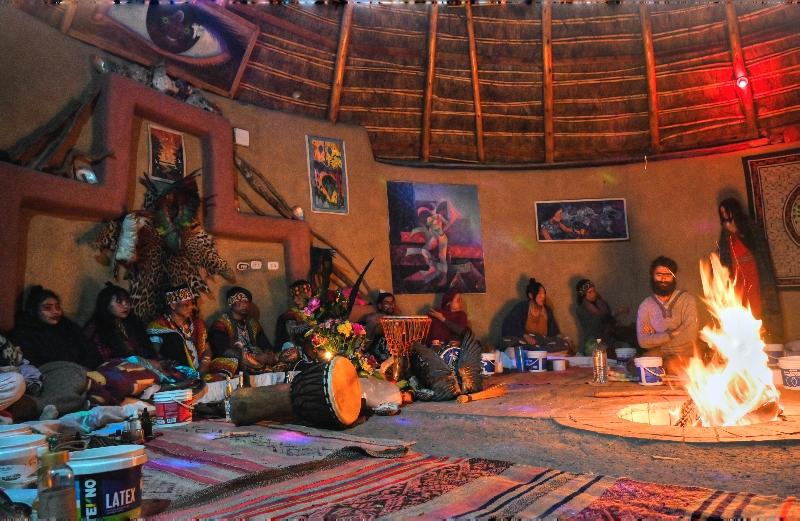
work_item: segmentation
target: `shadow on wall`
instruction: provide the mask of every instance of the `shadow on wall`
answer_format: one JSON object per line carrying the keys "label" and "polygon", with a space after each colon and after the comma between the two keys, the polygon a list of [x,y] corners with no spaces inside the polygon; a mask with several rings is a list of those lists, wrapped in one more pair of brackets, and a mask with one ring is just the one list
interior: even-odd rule
{"label": "shadow on wall", "polygon": [[526,290],[530,277],[520,273],[520,275],[516,285],[517,291],[517,298],[508,301],[503,304],[490,322],[490,331],[498,331],[498,337],[494,340],[498,349],[502,349],[502,323],[513,307],[521,300],[527,300]]}

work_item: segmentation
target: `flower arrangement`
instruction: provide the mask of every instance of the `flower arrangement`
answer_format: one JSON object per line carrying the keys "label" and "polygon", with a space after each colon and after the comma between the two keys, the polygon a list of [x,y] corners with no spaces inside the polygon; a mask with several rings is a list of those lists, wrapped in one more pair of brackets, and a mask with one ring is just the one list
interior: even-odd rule
{"label": "flower arrangement", "polygon": [[347,319],[347,301],[341,290],[329,295],[325,302],[316,297],[312,297],[301,311],[306,323],[310,328],[304,336],[310,339],[311,344],[319,359],[328,360],[335,355],[345,356],[354,364],[360,376],[373,376],[380,377],[377,360],[364,352],[367,345],[366,330],[361,324],[352,322]]}

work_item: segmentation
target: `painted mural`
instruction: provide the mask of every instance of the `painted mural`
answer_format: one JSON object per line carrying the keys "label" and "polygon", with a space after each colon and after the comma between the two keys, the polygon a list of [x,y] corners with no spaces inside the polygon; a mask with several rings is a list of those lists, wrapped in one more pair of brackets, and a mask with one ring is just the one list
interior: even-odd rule
{"label": "painted mural", "polygon": [[345,159],[344,144],[342,140],[308,135],[307,140],[307,149],[309,165],[309,178],[311,202],[312,212],[325,213],[347,214],[349,210],[347,176]]}
{"label": "painted mural", "polygon": [[629,239],[626,206],[625,199],[584,199],[582,200],[554,201],[539,201],[535,203],[536,209],[536,227],[539,242],[590,241],[617,241]]}

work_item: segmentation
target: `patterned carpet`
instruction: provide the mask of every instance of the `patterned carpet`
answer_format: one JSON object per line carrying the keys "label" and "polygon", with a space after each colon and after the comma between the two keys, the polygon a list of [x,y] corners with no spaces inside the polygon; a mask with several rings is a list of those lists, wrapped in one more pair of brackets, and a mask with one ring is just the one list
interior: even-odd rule
{"label": "patterned carpet", "polygon": [[[172,497],[170,509],[160,515],[162,519],[191,518],[383,518],[404,519],[412,517],[426,519],[508,517],[590,520],[599,519],[631,519],[800,518],[800,509],[794,499],[643,482],[624,478],[570,473],[552,469],[477,458],[436,457],[407,451],[409,445],[391,440],[372,440],[305,428],[256,426],[238,429],[222,423],[199,422],[181,431],[174,431],[148,444],[149,461],[145,469],[144,498]],[[174,484],[171,494],[154,492],[154,485]]]}

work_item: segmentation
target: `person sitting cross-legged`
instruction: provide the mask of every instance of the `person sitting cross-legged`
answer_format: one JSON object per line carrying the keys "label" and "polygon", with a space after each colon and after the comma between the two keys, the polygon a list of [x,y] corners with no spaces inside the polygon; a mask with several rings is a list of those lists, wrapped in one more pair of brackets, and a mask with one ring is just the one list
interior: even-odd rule
{"label": "person sitting cross-legged", "polygon": [[212,325],[209,332],[209,338],[213,354],[217,357],[226,357],[239,359],[240,369],[254,374],[263,371],[266,366],[275,364],[277,360],[274,350],[257,319],[250,316],[252,304],[252,293],[248,290],[239,286],[229,289],[226,295],[228,308]]}

